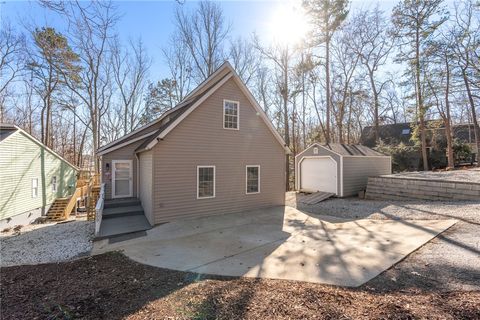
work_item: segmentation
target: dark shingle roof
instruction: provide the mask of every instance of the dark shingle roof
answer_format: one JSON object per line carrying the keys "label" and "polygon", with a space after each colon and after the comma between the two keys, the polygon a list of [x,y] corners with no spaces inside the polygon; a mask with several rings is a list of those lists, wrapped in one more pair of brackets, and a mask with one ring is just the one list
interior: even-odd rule
{"label": "dark shingle roof", "polygon": [[332,143],[328,144],[322,145],[323,147],[328,149],[335,153],[339,154],[343,156],[384,156],[384,155],[380,153],[365,146],[357,144],[358,145],[352,145],[335,143]]}
{"label": "dark shingle roof", "polygon": [[135,151],[137,152],[142,151],[153,141],[157,138],[159,134],[165,130],[170,124],[171,122],[175,120],[179,117],[185,112],[189,109],[199,100],[228,75],[225,75],[217,81],[200,93],[194,96],[189,98],[176,107],[178,107],[178,111],[173,116],[170,120],[159,128],[156,133],[151,136],[146,138],[142,143]]}
{"label": "dark shingle roof", "polygon": [[8,124],[0,123],[0,142],[4,140],[9,136],[17,131],[17,129],[14,125]]}

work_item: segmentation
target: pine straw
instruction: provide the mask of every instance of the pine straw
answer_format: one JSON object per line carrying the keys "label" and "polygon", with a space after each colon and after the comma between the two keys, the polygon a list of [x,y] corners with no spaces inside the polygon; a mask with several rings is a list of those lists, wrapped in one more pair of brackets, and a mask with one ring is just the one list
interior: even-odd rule
{"label": "pine straw", "polygon": [[65,263],[1,268],[1,319],[61,318],[104,319],[407,319],[418,318],[441,319],[480,319],[480,292],[438,292],[417,287],[408,289],[384,290],[378,284],[357,289],[351,289],[293,281],[214,277],[207,277],[195,274],[156,268],[138,264],[117,253],[112,253]]}

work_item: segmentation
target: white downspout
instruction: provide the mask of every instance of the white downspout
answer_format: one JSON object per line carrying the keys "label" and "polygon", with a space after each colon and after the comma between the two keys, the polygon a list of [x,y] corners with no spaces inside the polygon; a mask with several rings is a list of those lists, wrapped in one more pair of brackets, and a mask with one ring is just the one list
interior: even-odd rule
{"label": "white downspout", "polygon": [[139,158],[137,153],[135,151],[136,165],[136,194],[138,199],[140,199],[139,188]]}

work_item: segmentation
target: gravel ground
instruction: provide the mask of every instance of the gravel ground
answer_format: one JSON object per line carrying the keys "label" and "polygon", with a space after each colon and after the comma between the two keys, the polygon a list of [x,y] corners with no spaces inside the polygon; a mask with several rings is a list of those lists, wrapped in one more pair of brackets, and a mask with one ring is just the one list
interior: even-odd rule
{"label": "gravel ground", "polygon": [[19,265],[47,263],[52,262],[60,262],[88,254],[92,248],[92,243],[94,226],[93,222],[81,221],[70,221],[65,223],[30,225],[23,227],[18,234],[10,232],[6,233],[0,233],[0,267]]}
{"label": "gravel ground", "polygon": [[433,172],[429,171],[421,172],[416,172],[400,173],[392,176],[397,176],[415,178],[422,178],[442,180],[456,181],[469,182],[480,183],[480,169],[476,168],[474,169],[461,169],[450,171],[445,171]]}
{"label": "gravel ground", "polygon": [[368,283],[376,287],[382,285],[393,290],[416,286],[426,289],[445,291],[456,290],[480,290],[480,203],[464,202],[439,202],[393,201],[389,202],[383,201],[363,200],[355,198],[337,199],[330,199],[314,205],[307,205],[300,203],[303,194],[287,193],[287,204],[309,213],[340,218],[349,220],[364,219],[395,219],[402,220],[449,219],[453,218],[459,220],[455,225],[410,255],[404,260]]}

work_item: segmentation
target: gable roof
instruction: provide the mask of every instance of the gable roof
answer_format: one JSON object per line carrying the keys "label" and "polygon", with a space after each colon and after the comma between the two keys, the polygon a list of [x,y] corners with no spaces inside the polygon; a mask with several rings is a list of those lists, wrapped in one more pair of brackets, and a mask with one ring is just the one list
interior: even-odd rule
{"label": "gable roof", "polygon": [[[179,124],[184,119],[199,106],[210,96],[230,79],[234,79],[235,81],[271,132],[287,153],[290,152],[283,139],[275,129],[263,110],[256,101],[253,96],[229,63],[225,61],[217,70],[190,93],[176,107],[165,113],[159,118],[151,123],[137,130],[98,149],[99,156],[131,143],[144,139],[134,152],[140,152],[149,150],[153,147]],[[159,123],[160,127],[138,138],[128,140],[128,138]],[[166,120],[165,123],[161,124],[162,120]],[[167,119],[168,114],[172,117]]]}
{"label": "gable roof", "polygon": [[38,145],[44,148],[49,152],[63,161],[76,170],[80,170],[81,169],[72,164],[64,158],[41,142],[37,139],[22,129],[12,124],[8,124],[0,123],[0,144],[16,134],[21,133],[33,142]]}
{"label": "gable roof", "polygon": [[347,157],[351,156],[358,157],[387,157],[383,154],[367,147],[359,144],[347,144],[333,143],[327,144],[313,143],[300,153],[296,155],[296,158],[300,156],[312,147],[316,146],[327,150],[337,155],[342,157],[347,156]]}
{"label": "gable roof", "polygon": [[385,155],[367,147],[359,144],[354,145],[350,144],[331,143],[329,144],[321,145],[322,147],[342,156],[385,156]]}

